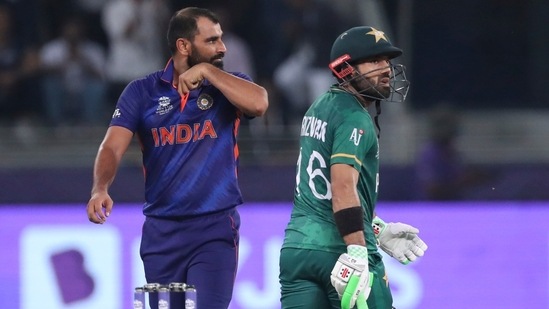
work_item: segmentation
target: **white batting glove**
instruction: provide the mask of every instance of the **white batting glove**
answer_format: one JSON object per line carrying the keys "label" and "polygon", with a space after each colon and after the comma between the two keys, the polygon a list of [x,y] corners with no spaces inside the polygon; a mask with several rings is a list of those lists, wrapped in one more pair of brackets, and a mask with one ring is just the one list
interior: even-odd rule
{"label": "white batting glove", "polygon": [[368,261],[368,252],[366,247],[357,245],[349,245],[347,248],[347,253],[341,254],[336,263],[331,273],[331,282],[338,294],[341,300],[341,309],[352,309],[356,305],[358,309],[368,309],[366,301],[370,293],[374,275],[369,272]]}
{"label": "white batting glove", "polygon": [[372,225],[380,248],[389,255],[393,257],[403,264],[407,264],[414,261],[419,257],[423,256],[428,247],[418,236],[419,230],[416,228],[407,224],[400,223],[385,223],[380,217],[375,217],[373,220]]}

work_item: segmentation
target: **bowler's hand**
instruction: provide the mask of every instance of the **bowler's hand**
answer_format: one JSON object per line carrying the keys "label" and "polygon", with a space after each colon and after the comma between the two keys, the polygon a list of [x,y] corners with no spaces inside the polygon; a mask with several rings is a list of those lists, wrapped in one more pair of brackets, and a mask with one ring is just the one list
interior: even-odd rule
{"label": "bowler's hand", "polygon": [[204,78],[203,71],[206,67],[207,64],[201,63],[190,68],[186,71],[179,75],[178,80],[178,90],[179,94],[183,97],[187,95],[191,91],[200,87]]}
{"label": "bowler's hand", "polygon": [[93,223],[99,224],[103,224],[111,213],[113,205],[113,201],[107,192],[102,193],[94,193],[88,203],[87,208],[87,213],[89,221]]}

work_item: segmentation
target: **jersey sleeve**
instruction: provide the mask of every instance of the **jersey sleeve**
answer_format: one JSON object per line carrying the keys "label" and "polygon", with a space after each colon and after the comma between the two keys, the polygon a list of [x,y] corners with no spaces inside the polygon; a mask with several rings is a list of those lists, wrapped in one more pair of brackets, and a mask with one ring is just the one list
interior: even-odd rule
{"label": "jersey sleeve", "polygon": [[137,131],[141,112],[142,105],[140,99],[142,96],[140,93],[138,85],[138,81],[133,81],[126,87],[120,96],[118,101],[109,126],[119,126],[124,127],[135,133]]}
{"label": "jersey sleeve", "polygon": [[234,74],[233,75],[246,80],[252,82],[254,81],[251,78],[251,77],[244,73],[240,72],[233,72],[230,74]]}
{"label": "jersey sleeve", "polygon": [[363,163],[363,158],[367,157],[367,153],[373,149],[377,142],[376,132],[370,121],[365,121],[363,113],[354,113],[345,117],[340,117],[340,121],[335,126],[334,131],[332,149],[332,155],[330,159],[330,164],[348,164],[359,170]]}
{"label": "jersey sleeve", "polygon": [[[244,79],[248,81],[253,82],[253,81],[251,78],[251,77],[244,73],[240,72],[232,72],[231,74],[237,77]],[[255,116],[253,116],[247,115],[243,113],[240,115],[243,115],[246,119],[250,120],[255,118]]]}

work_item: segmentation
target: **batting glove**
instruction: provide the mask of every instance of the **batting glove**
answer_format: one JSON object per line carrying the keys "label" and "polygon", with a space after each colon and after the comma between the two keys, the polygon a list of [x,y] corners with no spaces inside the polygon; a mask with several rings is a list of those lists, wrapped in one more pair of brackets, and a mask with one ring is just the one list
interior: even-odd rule
{"label": "batting glove", "polygon": [[357,245],[349,245],[347,248],[347,253],[341,254],[336,263],[331,273],[331,282],[338,294],[341,300],[341,309],[350,309],[356,307],[359,309],[368,309],[366,301],[370,293],[374,275],[369,272],[368,261],[368,252],[366,247]]}
{"label": "batting glove", "polygon": [[407,264],[414,261],[419,257],[423,256],[428,247],[418,236],[419,230],[416,228],[407,224],[400,223],[385,223],[380,217],[374,217],[372,224],[376,238],[377,238],[379,247],[390,256],[396,259],[403,264]]}

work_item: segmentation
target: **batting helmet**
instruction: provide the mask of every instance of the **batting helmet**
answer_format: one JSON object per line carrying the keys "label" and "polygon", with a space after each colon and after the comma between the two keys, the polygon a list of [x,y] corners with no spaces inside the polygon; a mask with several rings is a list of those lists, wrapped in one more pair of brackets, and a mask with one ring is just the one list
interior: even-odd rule
{"label": "batting helmet", "polygon": [[402,50],[392,45],[384,32],[370,26],[362,26],[349,29],[337,37],[332,46],[330,57],[330,68],[336,67],[344,62],[351,63],[356,63],[362,60],[378,56],[386,56],[391,59],[402,55]]}
{"label": "batting helmet", "polygon": [[[402,102],[406,97],[409,86],[409,82],[405,75],[405,69],[403,65],[389,63],[388,66],[391,70],[390,81],[390,93],[385,93],[377,89],[376,85],[370,83],[365,76],[369,73],[361,73],[353,66],[365,60],[380,56],[384,56],[390,59],[400,56],[402,54],[402,50],[392,45],[384,32],[370,26],[362,26],[349,29],[338,36],[334,42],[331,51],[329,68],[337,79],[340,87],[346,90],[349,86],[355,89],[353,94],[361,96],[371,100],[380,100]],[[366,87],[357,84],[358,81],[364,81],[371,84]]]}

